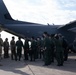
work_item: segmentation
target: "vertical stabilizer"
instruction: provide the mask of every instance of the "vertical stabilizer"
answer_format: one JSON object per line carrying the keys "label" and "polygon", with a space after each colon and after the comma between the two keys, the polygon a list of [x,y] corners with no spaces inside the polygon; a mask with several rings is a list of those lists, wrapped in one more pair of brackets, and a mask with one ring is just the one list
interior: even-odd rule
{"label": "vertical stabilizer", "polygon": [[13,20],[10,15],[3,1],[4,0],[0,0],[0,23],[5,23],[7,19],[8,20]]}

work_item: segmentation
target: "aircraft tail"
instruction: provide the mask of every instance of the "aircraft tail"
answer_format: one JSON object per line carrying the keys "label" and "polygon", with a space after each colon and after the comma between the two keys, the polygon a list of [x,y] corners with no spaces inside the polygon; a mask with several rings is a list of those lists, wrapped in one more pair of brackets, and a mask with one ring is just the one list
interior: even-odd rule
{"label": "aircraft tail", "polygon": [[3,1],[4,0],[0,0],[0,24],[4,24],[2,26],[6,24],[34,24],[36,23],[26,22],[15,20],[13,19],[7,9]]}
{"label": "aircraft tail", "polygon": [[8,28],[11,26],[17,26],[15,25],[19,26],[20,24],[20,26],[26,24],[24,25],[33,24],[35,23],[26,22],[15,20],[11,17],[11,16],[4,3],[3,0],[0,0],[0,31],[3,30],[7,32],[11,33],[18,36],[21,36],[19,35],[10,29]]}
{"label": "aircraft tail", "polygon": [[8,20],[13,20],[11,16],[6,7],[3,1],[4,0],[0,0],[0,23],[5,23],[7,19]]}

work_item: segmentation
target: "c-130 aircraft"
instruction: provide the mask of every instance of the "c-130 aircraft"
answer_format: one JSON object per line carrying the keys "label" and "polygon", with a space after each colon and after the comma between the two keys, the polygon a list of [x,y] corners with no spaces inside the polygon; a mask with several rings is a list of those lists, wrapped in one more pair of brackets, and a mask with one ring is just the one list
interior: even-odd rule
{"label": "c-130 aircraft", "polygon": [[25,36],[28,37],[36,36],[34,37],[42,36],[43,32],[45,32],[45,31],[49,33],[50,34],[54,34],[59,33],[63,35],[68,41],[70,43],[72,43],[76,36],[76,32],[75,34],[76,30],[75,31],[76,27],[76,21],[72,22],[62,26],[63,25],[44,25],[36,23],[26,22],[15,20],[12,18],[7,9],[3,1],[4,0],[0,0],[0,29],[15,35],[21,37],[22,37],[24,38]]}

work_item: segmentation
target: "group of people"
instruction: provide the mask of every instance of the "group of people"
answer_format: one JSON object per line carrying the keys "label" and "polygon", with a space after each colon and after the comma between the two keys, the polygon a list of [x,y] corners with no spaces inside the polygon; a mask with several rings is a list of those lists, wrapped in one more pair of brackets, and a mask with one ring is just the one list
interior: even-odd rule
{"label": "group of people", "polygon": [[[42,37],[37,37],[36,39],[33,37],[29,38],[31,39],[25,38],[25,42],[24,43],[22,42],[20,37],[18,37],[18,39],[15,43],[15,37],[12,37],[12,41],[11,39],[10,44],[9,46],[8,38],[7,37],[3,43],[3,41],[1,37],[0,40],[0,58],[1,60],[2,48],[3,45],[4,54],[4,58],[8,58],[9,56],[9,47],[10,45],[11,53],[11,59],[13,60],[17,60],[15,61],[19,60],[20,62],[22,55],[22,50],[24,50],[24,60],[27,60],[34,61],[39,58],[41,59],[42,58],[44,62],[44,66],[47,65],[45,66],[49,65],[54,62],[54,58],[56,58],[57,62],[57,66],[63,66],[64,61],[66,61],[68,57],[68,44],[66,39],[60,34],[52,34],[50,35],[46,32],[44,32]],[[29,45],[29,40],[31,43],[31,45]]]}
{"label": "group of people", "polygon": [[[3,43],[3,41],[1,37],[0,40],[0,59],[2,59],[2,50],[4,51],[3,57],[5,58],[9,58],[10,57],[9,53],[9,49],[11,49],[11,57],[12,61],[14,58],[17,62],[17,56],[19,61],[20,61],[21,56],[21,52],[20,52],[22,49],[23,44],[21,40],[20,41],[20,37],[19,39],[16,43],[15,40],[15,39],[16,38],[12,37],[12,40],[11,40],[9,45],[8,39],[7,37]],[[16,49],[16,45],[17,47],[17,52]],[[1,36],[1,35],[0,34],[0,36]],[[19,45],[18,46],[18,44],[19,44]],[[4,49],[2,49],[2,48],[3,48]]]}
{"label": "group of people", "polygon": [[54,63],[54,58],[56,58],[57,62],[57,66],[63,66],[64,61],[67,61],[68,55],[68,43],[66,39],[60,34],[57,34],[53,35],[55,34],[50,35],[46,32],[44,32],[43,36],[44,34],[44,60],[45,64],[43,65],[50,65],[53,61]]}

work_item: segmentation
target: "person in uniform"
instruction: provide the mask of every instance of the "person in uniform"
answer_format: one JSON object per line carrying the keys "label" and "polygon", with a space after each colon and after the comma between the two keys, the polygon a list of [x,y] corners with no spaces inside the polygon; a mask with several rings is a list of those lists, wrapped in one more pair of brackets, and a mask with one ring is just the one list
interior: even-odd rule
{"label": "person in uniform", "polygon": [[17,60],[16,49],[15,38],[13,36],[11,42],[10,40],[11,52],[11,58],[13,61],[14,57],[17,62]]}
{"label": "person in uniform", "polygon": [[41,46],[40,44],[41,52],[41,57],[43,61],[44,59],[43,60],[44,56],[44,39],[42,35],[40,42],[41,40]]}
{"label": "person in uniform", "polygon": [[73,48],[76,52],[76,37],[73,42]]}
{"label": "person in uniform", "polygon": [[51,50],[50,46],[51,44],[50,45],[50,40],[48,36],[47,32],[45,32],[43,33],[44,39],[44,66],[47,66],[51,64],[50,53],[51,53],[50,49]]}
{"label": "person in uniform", "polygon": [[28,60],[28,59],[29,47],[28,38],[25,38],[24,47],[24,60]]}
{"label": "person in uniform", "polygon": [[67,61],[68,57],[68,50],[69,52],[68,47],[68,42],[63,36],[63,41],[62,45],[64,50],[64,61]]}
{"label": "person in uniform", "polygon": [[55,52],[54,54],[55,50],[55,41],[54,34],[51,34],[51,62],[54,62]]}
{"label": "person in uniform", "polygon": [[64,62],[63,58],[64,52],[62,45],[62,41],[60,40],[58,35],[56,35],[55,38],[55,44],[56,50],[55,48],[56,52],[55,50],[56,55],[56,59],[58,64],[56,65],[59,66],[63,66],[63,60]]}
{"label": "person in uniform", "polygon": [[18,60],[20,61],[22,53],[23,42],[22,42],[20,37],[19,37],[17,42],[16,42],[17,54]]}
{"label": "person in uniform", "polygon": [[8,38],[6,38],[3,44],[4,48],[4,58],[8,58],[9,56],[9,45]]}
{"label": "person in uniform", "polygon": [[41,42],[39,36],[37,39],[37,48],[36,57],[41,59]]}
{"label": "person in uniform", "polygon": [[[76,54],[76,37],[73,42],[73,48]],[[76,59],[75,60],[76,62]]]}
{"label": "person in uniform", "polygon": [[36,53],[35,55],[36,51],[36,46],[37,48],[36,44],[37,45],[36,41],[34,37],[32,37],[31,40],[31,44],[30,57],[30,61],[35,61],[36,57]]}
{"label": "person in uniform", "polygon": [[1,37],[1,33],[0,36],[0,61],[2,58],[2,51],[3,41]]}

